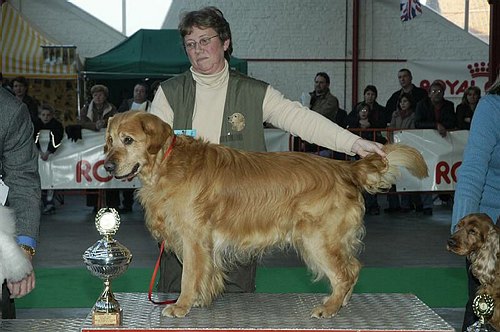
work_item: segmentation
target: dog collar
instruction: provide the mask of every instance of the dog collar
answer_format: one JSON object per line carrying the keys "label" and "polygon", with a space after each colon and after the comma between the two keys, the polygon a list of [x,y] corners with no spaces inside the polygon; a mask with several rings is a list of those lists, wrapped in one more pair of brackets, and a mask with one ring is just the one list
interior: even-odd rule
{"label": "dog collar", "polygon": [[166,151],[163,157],[163,160],[165,160],[171,152],[172,151],[176,141],[176,137],[178,136],[174,135],[172,141],[170,145]]}

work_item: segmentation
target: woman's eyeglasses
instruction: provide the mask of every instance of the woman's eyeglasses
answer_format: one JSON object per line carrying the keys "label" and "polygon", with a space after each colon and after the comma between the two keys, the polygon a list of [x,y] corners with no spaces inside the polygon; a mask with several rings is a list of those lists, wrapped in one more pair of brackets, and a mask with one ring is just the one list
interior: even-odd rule
{"label": "woman's eyeglasses", "polygon": [[196,49],[197,45],[204,46],[208,46],[206,45],[210,44],[211,40],[212,39],[218,36],[219,35],[213,35],[215,36],[201,38],[198,42],[194,41],[189,41],[184,44],[184,47],[188,50],[192,50]]}

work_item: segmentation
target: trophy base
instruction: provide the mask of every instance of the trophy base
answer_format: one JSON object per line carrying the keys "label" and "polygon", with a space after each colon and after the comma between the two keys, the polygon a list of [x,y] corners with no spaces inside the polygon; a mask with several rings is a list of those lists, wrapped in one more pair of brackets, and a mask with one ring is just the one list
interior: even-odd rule
{"label": "trophy base", "polygon": [[92,325],[95,326],[121,326],[122,324],[123,318],[123,314],[121,308],[119,312],[103,312],[93,311],[92,314]]}

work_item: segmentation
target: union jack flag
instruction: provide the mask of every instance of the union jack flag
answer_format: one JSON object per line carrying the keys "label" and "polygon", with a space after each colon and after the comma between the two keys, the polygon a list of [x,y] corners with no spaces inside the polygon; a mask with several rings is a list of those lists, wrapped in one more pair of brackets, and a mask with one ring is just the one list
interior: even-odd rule
{"label": "union jack flag", "polygon": [[419,1],[420,0],[400,0],[401,21],[405,22],[410,20],[416,17],[417,16],[422,14],[422,7]]}

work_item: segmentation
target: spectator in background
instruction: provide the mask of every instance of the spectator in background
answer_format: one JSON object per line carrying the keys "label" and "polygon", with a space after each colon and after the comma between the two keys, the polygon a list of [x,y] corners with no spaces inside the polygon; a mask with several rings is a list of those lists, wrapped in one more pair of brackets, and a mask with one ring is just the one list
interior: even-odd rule
{"label": "spectator in background", "polygon": [[415,107],[421,100],[427,98],[427,91],[414,85],[412,82],[412,74],[409,69],[403,68],[398,71],[398,78],[401,88],[392,94],[386,104],[387,123],[390,123],[392,119],[392,115],[397,109],[398,102],[399,98],[402,93],[407,93],[411,95],[413,99]]}
{"label": "spectator in background", "polygon": [[[28,107],[15,98],[10,92],[0,87],[0,172],[4,185],[0,190],[5,190],[9,188],[8,192],[3,192],[6,196],[6,201],[0,202],[8,206],[14,211],[15,219],[15,231],[19,246],[25,251],[30,263],[35,250],[39,234],[41,192],[40,187],[40,179],[38,171],[38,158],[33,140],[33,125],[29,119]],[[31,272],[18,278],[11,278],[13,273],[8,267],[13,266],[20,267],[21,261],[12,262],[12,258],[19,257],[12,253],[8,254],[4,252],[0,257],[7,281],[1,280],[2,286],[2,298],[1,302],[2,312],[2,318],[15,318],[14,299],[25,296],[35,288],[35,274],[31,266]],[[11,250],[20,249],[16,247]],[[8,295],[10,291],[10,300]]]}
{"label": "spectator in background", "polygon": [[[371,109],[370,105],[363,102],[361,102],[355,112],[357,113],[356,122],[352,124],[349,128],[357,128],[362,129],[379,128],[380,123],[372,120]],[[364,196],[365,202],[366,214],[371,215],[380,215],[380,209],[377,198],[377,194],[371,194],[365,193]],[[365,130],[358,132],[360,136],[365,139],[375,141],[384,145],[387,141],[382,135],[380,131]]]}
{"label": "spectator in background", "polygon": [[38,118],[38,112],[39,102],[34,98],[28,95],[28,91],[29,85],[28,80],[22,76],[18,76],[12,80],[12,88],[16,97],[25,104],[27,105],[32,123],[34,124]]}
{"label": "spectator in background", "polygon": [[475,86],[471,86],[466,89],[463,95],[461,103],[457,106],[456,111],[457,128],[463,130],[469,130],[473,115],[477,105],[481,96],[481,89]]}
{"label": "spectator in background", "polygon": [[373,85],[367,85],[364,90],[363,96],[364,100],[360,102],[353,107],[353,111],[349,113],[348,120],[348,124],[355,124],[358,115],[356,111],[362,103],[369,105],[371,110],[371,115],[372,121],[375,121],[377,125],[382,126],[378,128],[386,128],[389,123],[391,119],[392,113],[390,115],[387,111],[386,108],[382,106],[376,101],[378,94],[377,88]]}
{"label": "spectator in background", "polygon": [[[47,161],[50,155],[54,153],[60,145],[64,134],[64,129],[62,123],[55,118],[55,112],[53,108],[48,105],[42,105],[39,116],[35,123],[34,130],[35,142],[39,152],[40,157],[43,161]],[[42,199],[44,206],[42,213],[43,215],[55,213],[55,208],[54,199],[55,191],[51,189],[42,191]],[[48,143],[46,147],[42,148],[40,141],[41,130],[48,130]]]}
{"label": "spectator in background", "polygon": [[454,109],[454,104],[444,98],[445,89],[445,85],[442,81],[436,80],[431,85],[429,89],[428,98],[423,99],[417,104],[415,116],[415,127],[418,129],[436,129],[442,137],[446,137],[447,130],[456,129],[456,119]]}
{"label": "spectator in background", "polygon": [[[108,119],[117,113],[115,106],[108,102],[109,92],[108,87],[98,84],[91,87],[91,94],[92,98],[89,104],[86,105],[81,109],[80,116],[78,123],[84,129],[88,129],[94,131],[99,131],[102,129],[107,127]],[[108,207],[118,208],[119,204],[119,191],[114,189],[108,189],[106,192],[106,203]],[[93,211],[97,213],[97,206],[98,204],[96,194],[87,194],[87,206],[93,207]]]}
{"label": "spectator in background", "polygon": [[[393,129],[415,129],[415,116],[414,109],[415,105],[411,94],[403,92],[399,97],[397,110],[393,113],[391,122],[389,127]],[[384,209],[384,213],[405,212],[409,212],[413,209],[412,202],[415,206],[415,210],[421,203],[420,194],[404,194],[400,196],[394,193],[395,194],[388,194],[387,199],[389,204],[388,208]],[[395,185],[391,187],[391,192],[396,192],[396,187]]]}
{"label": "spectator in background", "polygon": [[[453,233],[460,219],[472,213],[486,213],[495,223],[500,217],[500,124],[500,77],[499,75],[486,94],[480,101],[474,114],[467,143],[464,151],[462,164],[458,170],[454,204],[451,225],[451,233]],[[480,284],[471,272],[469,259],[466,259],[466,269],[468,276],[468,299],[463,322],[462,331],[468,331],[468,327],[477,320],[472,308],[473,299]]]}
{"label": "spectator in background", "polygon": [[148,99],[148,91],[149,89],[147,84],[143,82],[138,82],[134,87],[133,94],[133,98],[128,99],[124,100],[116,112],[120,113],[125,112],[131,110],[136,110],[149,111],[150,109],[151,103]]}
{"label": "spectator in background", "polygon": [[[328,74],[324,72],[318,72],[315,77],[314,84],[314,91],[309,93],[310,97],[310,109],[323,116],[343,128],[347,128],[347,114],[345,110],[339,108],[339,103],[337,98],[331,94],[329,87],[330,87],[330,78]],[[345,159],[345,154],[335,152],[301,140],[299,137],[295,137],[294,142],[294,146],[299,146],[298,150],[304,152],[311,152],[318,153],[325,157],[334,157],[337,159]]]}
{"label": "spectator in background", "polygon": [[102,129],[107,127],[107,123],[109,118],[116,114],[116,110],[115,106],[108,102],[109,92],[108,88],[106,86],[97,84],[91,88],[91,93],[92,99],[89,104],[86,105],[81,109],[79,123],[83,129],[87,129],[95,131],[99,131]]}
{"label": "spectator in background", "polygon": [[[340,124],[336,121],[337,116],[339,112],[339,102],[337,98],[330,91],[330,78],[328,74],[324,72],[318,72],[315,77],[314,84],[314,91],[310,92],[310,109],[322,115],[331,121],[336,123],[340,126],[345,128],[345,123],[344,125]],[[345,119],[338,119],[340,120],[345,122]]]}
{"label": "spectator in background", "polygon": [[[422,100],[417,104],[415,116],[415,127],[418,129],[436,129],[443,138],[447,136],[447,130],[456,129],[456,119],[454,109],[454,104],[444,98],[445,89],[445,85],[442,81],[436,80],[431,85],[429,89],[428,97]],[[424,215],[433,215],[433,202],[432,195],[429,194],[421,195],[422,199],[423,209]],[[451,204],[452,199],[450,195],[439,195],[440,199],[447,204]]]}
{"label": "spectator in background", "polygon": [[[133,98],[128,99],[123,101],[117,112],[120,113],[128,111],[138,110],[149,111],[150,109],[151,103],[148,99],[148,85],[143,82],[138,82],[134,87]],[[127,213],[132,212],[133,208],[134,200],[134,189],[124,189],[120,191],[123,197],[121,205],[118,209],[120,213]]]}

